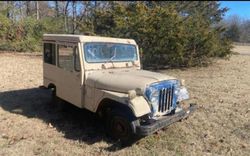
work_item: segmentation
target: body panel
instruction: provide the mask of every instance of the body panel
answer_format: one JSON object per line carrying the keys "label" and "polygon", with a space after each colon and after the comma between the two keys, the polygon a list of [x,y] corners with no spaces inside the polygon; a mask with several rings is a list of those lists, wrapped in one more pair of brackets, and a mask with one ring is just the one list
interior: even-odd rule
{"label": "body panel", "polygon": [[[58,64],[58,50],[56,45],[56,63],[57,64],[53,65],[43,62],[43,70],[44,82],[44,86],[48,87],[48,85],[53,84],[56,88],[56,95],[61,98],[73,104],[78,107],[83,108],[83,104],[82,100],[83,98],[82,91],[84,86],[82,85],[83,83],[84,72],[83,68],[80,69],[82,70],[78,72],[74,70],[70,71],[64,70],[65,69],[59,67]],[[73,45],[77,47],[79,53],[81,53],[80,43],[74,42],[68,43],[58,42],[60,41],[50,42],[44,41],[44,43],[50,43],[64,45]],[[80,59],[80,66],[83,67],[83,63],[81,59],[82,57],[83,56],[79,55]]]}
{"label": "body panel", "polygon": [[56,86],[56,92],[57,96],[81,108],[82,108],[82,92],[81,77],[81,73],[76,72],[72,72],[64,71],[64,70],[57,67],[56,66],[45,63],[43,64],[44,68],[44,86],[48,87],[49,84],[52,84]]}
{"label": "body panel", "polygon": [[95,88],[109,90],[123,93],[127,93],[129,90],[133,90],[134,89],[139,88],[144,91],[145,87],[150,84],[152,83],[161,81],[165,80],[176,79],[173,77],[162,74],[148,71],[144,70],[140,70],[132,68],[127,68],[125,69],[110,69],[106,70],[90,71],[86,72],[86,80],[85,84],[88,86],[94,87]]}
{"label": "body panel", "polygon": [[68,43],[71,42],[107,42],[118,43],[131,44],[136,45],[135,41],[132,39],[113,38],[109,37],[93,36],[79,35],[61,34],[44,34],[43,36],[43,40],[48,40],[59,41],[63,42],[63,41]]}

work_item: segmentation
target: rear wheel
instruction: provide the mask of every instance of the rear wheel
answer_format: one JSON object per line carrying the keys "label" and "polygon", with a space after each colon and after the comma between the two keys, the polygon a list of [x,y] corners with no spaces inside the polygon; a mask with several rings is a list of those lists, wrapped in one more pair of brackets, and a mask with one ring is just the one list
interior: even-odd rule
{"label": "rear wheel", "polygon": [[59,103],[59,99],[56,94],[56,88],[51,88],[51,102],[52,104],[56,104]]}
{"label": "rear wheel", "polygon": [[57,108],[57,109],[61,111],[66,112],[71,109],[71,104],[60,98],[56,95],[56,90],[55,88],[51,88],[51,104]]}

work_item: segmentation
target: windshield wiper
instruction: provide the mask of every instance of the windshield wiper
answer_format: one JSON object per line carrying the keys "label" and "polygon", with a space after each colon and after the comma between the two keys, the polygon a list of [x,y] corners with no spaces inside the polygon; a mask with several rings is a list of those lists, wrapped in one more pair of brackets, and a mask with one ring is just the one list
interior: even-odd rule
{"label": "windshield wiper", "polygon": [[111,62],[114,68],[113,59],[114,58],[116,57],[116,49],[115,47],[114,54],[110,59],[105,62],[106,63]]}

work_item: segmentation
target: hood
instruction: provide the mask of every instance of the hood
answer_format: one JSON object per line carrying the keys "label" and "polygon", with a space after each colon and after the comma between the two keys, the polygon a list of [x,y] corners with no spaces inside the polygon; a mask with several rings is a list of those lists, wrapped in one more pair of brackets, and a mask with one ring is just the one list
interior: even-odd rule
{"label": "hood", "polygon": [[87,71],[86,74],[86,82],[85,80],[86,85],[96,88],[119,92],[126,93],[130,90],[137,89],[135,88],[140,88],[144,91],[145,87],[150,84],[155,82],[164,81],[162,80],[176,79],[176,78],[162,74],[159,73],[136,69],[106,69],[108,70],[103,70]]}

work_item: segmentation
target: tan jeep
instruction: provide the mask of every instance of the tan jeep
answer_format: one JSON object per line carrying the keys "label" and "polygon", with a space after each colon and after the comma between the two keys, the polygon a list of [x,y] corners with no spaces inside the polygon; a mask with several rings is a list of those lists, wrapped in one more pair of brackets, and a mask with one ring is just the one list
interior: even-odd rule
{"label": "tan jeep", "polygon": [[43,37],[44,56],[43,69],[44,86],[53,90],[54,95],[80,108],[84,108],[92,112],[96,113],[101,117],[105,119],[106,125],[110,134],[115,138],[123,140],[128,140],[136,134],[142,136],[148,135],[175,122],[187,117],[194,109],[196,106],[191,104],[188,109],[182,109],[180,102],[188,98],[188,93],[182,82],[173,77],[158,73],[142,70],[141,67],[138,47],[135,41],[131,39],[124,39],[94,36],[55,34],[45,34]]}

